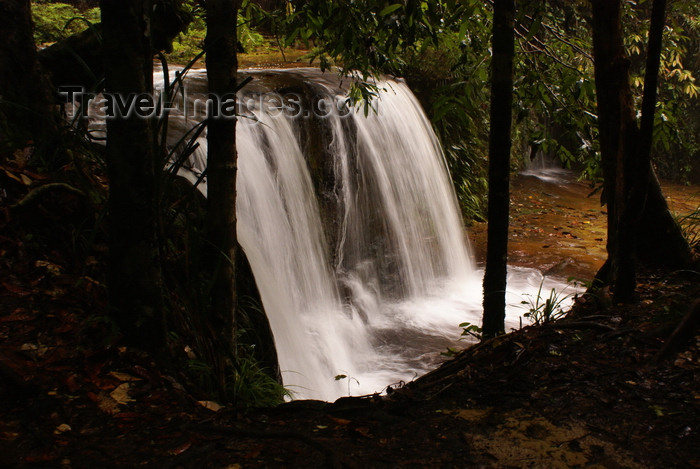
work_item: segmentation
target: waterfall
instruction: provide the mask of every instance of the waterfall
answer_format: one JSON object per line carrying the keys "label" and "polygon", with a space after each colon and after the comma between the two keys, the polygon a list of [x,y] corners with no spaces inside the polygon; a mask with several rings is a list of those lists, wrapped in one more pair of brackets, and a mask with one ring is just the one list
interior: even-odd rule
{"label": "waterfall", "polygon": [[[427,294],[433,284],[446,278],[466,278],[473,270],[454,194],[440,146],[425,115],[416,99],[403,82],[380,83],[384,89],[376,103],[377,113],[353,113],[353,122],[358,130],[355,142],[338,136],[342,146],[355,145],[352,159],[348,150],[343,148],[335,152],[339,167],[338,176],[343,186],[344,216],[341,241],[338,246],[340,261],[338,267],[353,274],[362,274],[368,263],[372,264],[372,278],[363,278],[364,282],[379,283],[379,276],[389,274],[379,266],[383,263],[393,263],[397,284],[393,286],[403,295],[413,297]],[[380,252],[371,252],[378,242],[382,248]]]}
{"label": "waterfall", "polygon": [[[300,137],[311,116],[290,116],[271,112],[262,104],[251,109],[255,119],[241,122],[238,129],[240,181],[238,204],[239,239],[250,261],[277,344],[284,383],[297,396],[333,399],[345,394],[379,391],[415,368],[395,358],[397,346],[411,337],[406,303],[438,292],[447,279],[466,278],[473,272],[461,224],[440,147],[418,103],[403,82],[386,82],[372,112],[331,112],[316,118],[311,131],[327,136],[320,145],[332,167],[330,205],[335,204],[335,232],[326,236],[321,210],[303,150],[309,146]],[[344,91],[318,82],[314,94],[333,103],[341,102]],[[416,341],[430,336],[429,332],[417,331]],[[336,381],[338,374],[347,377]]]}
{"label": "waterfall", "polygon": [[[380,392],[388,385],[410,380],[430,370],[441,360],[440,352],[460,341],[460,323],[481,324],[481,272],[475,269],[442,150],[427,118],[405,82],[390,79],[377,84],[380,91],[369,113],[344,106],[346,91],[335,76],[310,69],[244,71],[255,79],[239,93],[240,106],[237,139],[239,160],[237,210],[239,240],[249,260],[275,340],[284,384],[295,397],[333,400],[341,396]],[[173,146],[202,116],[206,94],[206,76],[203,71],[190,71],[179,111],[170,113],[169,141]],[[537,271],[511,268],[508,326],[517,327],[523,291],[537,291],[542,277]],[[206,167],[206,137],[202,134],[185,175],[194,182]],[[206,182],[198,186],[206,196]]]}
{"label": "waterfall", "polygon": [[[294,396],[332,400],[342,395],[380,392],[388,385],[422,374],[437,362],[439,353],[459,338],[458,324],[466,320],[480,322],[480,277],[474,270],[456,201],[440,145],[417,100],[403,81],[378,82],[381,91],[370,112],[341,108],[346,93],[336,81],[313,70],[298,70],[255,73],[259,85],[239,95],[243,108],[237,131],[239,174],[237,208],[239,240],[251,264],[277,346],[284,383]],[[284,88],[295,90],[293,112],[280,112],[280,104],[289,97],[270,93],[270,73],[278,86],[279,75],[286,75]],[[202,138],[192,169],[202,171],[207,140]],[[194,90],[204,77],[195,72],[188,78]]]}

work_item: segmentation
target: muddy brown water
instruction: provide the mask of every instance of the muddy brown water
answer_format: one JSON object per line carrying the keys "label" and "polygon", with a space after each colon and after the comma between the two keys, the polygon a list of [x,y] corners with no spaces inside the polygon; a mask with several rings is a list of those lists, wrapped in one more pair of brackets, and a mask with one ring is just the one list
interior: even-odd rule
{"label": "muddy brown water", "polygon": [[[549,169],[524,173],[514,178],[511,187],[511,203],[509,243],[509,263],[513,265],[535,268],[550,276],[576,279],[582,281],[590,281],[607,257],[605,245],[606,241],[607,217],[606,207],[600,205],[600,195],[588,181],[578,181],[575,172]],[[700,187],[666,183],[661,183],[671,211],[677,215],[686,215],[700,207]],[[476,223],[469,227],[468,232],[477,263],[483,266],[486,250],[486,223]]]}

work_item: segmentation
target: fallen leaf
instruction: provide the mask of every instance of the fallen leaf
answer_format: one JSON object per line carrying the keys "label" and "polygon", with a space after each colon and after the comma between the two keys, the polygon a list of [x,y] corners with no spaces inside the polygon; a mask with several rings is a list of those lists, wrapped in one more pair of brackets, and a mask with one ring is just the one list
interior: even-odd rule
{"label": "fallen leaf", "polygon": [[4,281],[3,280],[0,284],[8,291],[16,296],[23,297],[31,295],[32,291],[27,289],[20,286],[14,285]]}
{"label": "fallen leaf", "polygon": [[218,412],[222,407],[221,405],[213,401],[197,401],[198,404],[203,407],[214,412]]}
{"label": "fallen leaf", "polygon": [[59,456],[53,449],[49,449],[42,452],[29,454],[24,459],[25,462],[30,463],[37,463],[55,461]]}
{"label": "fallen leaf", "polygon": [[108,374],[119,380],[122,382],[140,381],[142,378],[131,375],[126,373],[114,371],[110,372]]}
{"label": "fallen leaf", "polygon": [[62,267],[58,265],[48,261],[37,260],[34,265],[38,268],[42,267],[53,276],[60,276],[62,269]]}
{"label": "fallen leaf", "polygon": [[334,417],[330,417],[333,421],[340,425],[346,425],[350,423],[351,423],[351,421],[346,419],[338,418]]}
{"label": "fallen leaf", "polygon": [[139,421],[137,420],[143,421],[144,417],[144,415],[140,413],[134,412],[121,412],[117,415],[115,415],[115,418],[117,418],[121,420],[134,421]]}
{"label": "fallen leaf", "polygon": [[110,396],[117,404],[124,405],[134,401],[129,395],[129,391],[130,383],[123,383],[113,390],[110,394]]}
{"label": "fallen leaf", "polygon": [[355,432],[367,438],[374,438],[374,437],[371,433],[369,428],[367,427],[358,427],[354,429]]}
{"label": "fallen leaf", "polygon": [[22,183],[22,180],[17,176],[13,173],[7,170],[4,170],[5,174],[10,178],[20,183]]}
{"label": "fallen leaf", "polygon": [[65,424],[61,424],[54,430],[54,434],[57,435],[68,432],[69,432],[73,429],[69,425],[64,423]]}
{"label": "fallen leaf", "polygon": [[23,308],[16,308],[10,315],[0,318],[0,322],[13,322],[26,321],[31,319],[34,317],[27,313],[27,310]]}
{"label": "fallen leaf", "polygon": [[189,449],[192,445],[192,443],[188,441],[183,444],[179,446],[168,451],[169,454],[175,456],[179,455],[183,453]]}
{"label": "fallen leaf", "polygon": [[76,381],[77,376],[73,374],[71,374],[66,378],[65,383],[71,393],[72,393],[76,391],[80,388],[80,384]]}
{"label": "fallen leaf", "polygon": [[97,403],[99,409],[103,412],[110,415],[115,415],[120,412],[119,405],[114,399],[107,395],[103,391],[99,395],[92,393],[88,393],[89,398]]}
{"label": "fallen leaf", "polygon": [[19,433],[13,432],[2,431],[1,433],[0,431],[0,440],[11,441],[16,440],[18,436],[19,438]]}

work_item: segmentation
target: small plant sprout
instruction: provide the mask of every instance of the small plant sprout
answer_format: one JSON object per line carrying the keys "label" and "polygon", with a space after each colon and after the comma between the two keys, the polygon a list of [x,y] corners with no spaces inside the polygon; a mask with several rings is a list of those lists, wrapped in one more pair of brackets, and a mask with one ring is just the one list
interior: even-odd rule
{"label": "small plant sprout", "polygon": [[463,328],[462,337],[472,337],[478,340],[481,340],[481,335],[482,331],[481,327],[478,326],[469,322],[465,322],[460,324],[459,323],[459,327]]}
{"label": "small plant sprout", "polygon": [[[482,328],[476,325],[469,322],[465,322],[458,325],[463,329],[461,335],[460,340],[464,338],[472,338],[481,341],[482,335]],[[446,357],[451,358],[456,356],[459,352],[458,350],[452,347],[447,347],[446,351],[440,353],[440,355]]]}
{"label": "small plant sprout", "polygon": [[360,385],[359,381],[355,378],[353,377],[349,377],[345,374],[339,374],[334,377],[335,381],[339,381],[347,378],[348,395],[351,395],[350,386],[351,382],[354,381],[358,386]]}
{"label": "small plant sprout", "polygon": [[521,304],[528,305],[529,310],[522,316],[530,319],[533,324],[540,325],[557,320],[564,316],[565,312],[562,308],[562,304],[572,295],[565,295],[553,288],[551,290],[548,297],[543,297],[542,293],[544,277],[540,284],[537,294],[534,298],[530,294],[525,294],[529,299],[521,301]]}

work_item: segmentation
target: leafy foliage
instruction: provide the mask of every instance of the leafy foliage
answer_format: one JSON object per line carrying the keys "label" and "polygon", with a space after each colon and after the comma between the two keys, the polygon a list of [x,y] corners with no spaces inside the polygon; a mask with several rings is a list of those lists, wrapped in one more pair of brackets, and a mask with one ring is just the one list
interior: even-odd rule
{"label": "leafy foliage", "polygon": [[86,23],[99,23],[100,19],[100,12],[99,8],[93,8],[82,12],[73,6],[64,3],[32,2],[32,16],[35,27],[34,30],[34,39],[37,44],[53,43],[85,29]]}
{"label": "leafy foliage", "polygon": [[333,64],[339,64],[343,73],[358,73],[365,79],[379,71],[399,70],[404,61],[401,52],[408,48],[415,47],[419,41],[428,36],[435,37],[434,21],[439,20],[439,3],[410,0],[404,3],[375,2],[370,0],[330,2],[316,0],[302,3],[287,15],[288,31],[285,43],[289,44],[297,39],[317,45],[316,54],[323,70],[327,69]]}
{"label": "leafy foliage", "polygon": [[[675,3],[668,13],[661,58],[657,107],[654,128],[654,143],[655,163],[662,176],[680,181],[686,180],[700,151],[700,123],[698,118],[700,107],[700,84],[696,81],[700,73],[700,64],[695,53],[700,45],[700,3],[683,1]],[[624,39],[631,62],[631,80],[636,99],[641,100],[645,68],[646,40],[649,27],[649,12],[651,2],[639,2],[639,4],[625,4],[626,13],[628,20],[626,24],[628,33]]]}
{"label": "leafy foliage", "polygon": [[540,325],[557,320],[564,316],[565,312],[562,308],[563,302],[568,299],[571,295],[563,295],[552,288],[547,298],[542,296],[542,290],[544,281],[544,277],[540,284],[537,294],[534,298],[527,294],[528,298],[520,303],[528,305],[529,309],[523,316],[531,320],[536,325]]}
{"label": "leafy foliage", "polygon": [[458,32],[445,32],[440,35],[437,42],[407,53],[408,58],[402,73],[423,102],[442,145],[464,219],[481,221],[485,220],[488,181],[486,174],[487,163],[488,115],[488,89],[483,84],[488,81],[488,16],[483,10],[478,16],[475,11],[470,18],[473,22],[468,36],[461,37]]}
{"label": "leafy foliage", "polygon": [[686,238],[691,246],[693,246],[696,251],[700,252],[700,206],[696,210],[684,216],[678,218],[678,222]]}
{"label": "leafy foliage", "polygon": [[478,326],[469,322],[465,322],[460,324],[459,323],[459,327],[463,328],[462,337],[472,337],[480,341],[482,337],[482,329]]}
{"label": "leafy foliage", "polygon": [[[463,213],[469,219],[482,219],[485,208],[485,172],[489,93],[487,88],[491,13],[490,2],[440,0],[393,2],[371,0],[331,2],[314,0],[305,2],[290,2],[274,16],[287,44],[302,40],[311,47],[323,70],[337,65],[339,73],[353,75],[360,83],[351,93],[355,99],[372,99],[371,78],[380,73],[404,76],[422,101],[442,142]],[[515,68],[514,169],[527,164],[529,157],[539,153],[579,171],[583,177],[596,183],[602,179],[598,144],[597,113],[589,24],[590,8],[584,4],[558,2],[530,3],[521,6],[516,20],[517,50]],[[690,172],[693,157],[700,151],[697,88],[695,80],[699,65],[697,59],[687,68],[682,62],[691,62],[693,47],[697,48],[699,5],[683,0],[670,17],[663,65],[665,81],[660,97],[657,124],[655,128],[657,164],[663,175],[682,177]],[[642,69],[650,2],[626,2],[625,24],[635,80],[641,85]],[[641,87],[636,87],[637,99],[641,99]]]}
{"label": "leafy foliage", "polygon": [[[169,61],[175,63],[183,63],[187,62],[202,51],[206,34],[206,26],[205,13],[203,7],[197,2],[189,0],[183,3],[183,8],[188,12],[192,19],[186,31],[173,41],[173,51],[166,55]],[[239,12],[237,28],[238,41],[244,51],[250,51],[262,46],[265,41],[264,37],[250,26],[250,19]],[[247,11],[248,1],[243,4],[243,12]]]}

